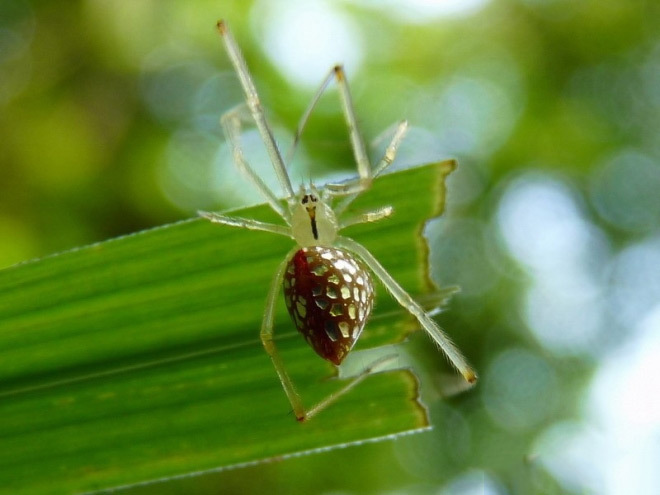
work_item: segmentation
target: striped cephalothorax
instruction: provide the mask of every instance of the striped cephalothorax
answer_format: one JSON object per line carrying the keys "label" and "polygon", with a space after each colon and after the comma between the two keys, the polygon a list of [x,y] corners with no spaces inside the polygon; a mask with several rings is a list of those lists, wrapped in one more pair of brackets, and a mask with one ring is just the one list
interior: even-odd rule
{"label": "striped cephalothorax", "polygon": [[[262,342],[274,365],[297,420],[304,421],[319,412],[370,374],[383,360],[373,363],[334,394],[310,409],[305,409],[273,341],[273,317],[277,297],[283,285],[286,306],[296,327],[317,354],[336,365],[341,363],[364,329],[374,303],[374,289],[371,273],[375,274],[396,300],[418,320],[421,326],[440,347],[467,382],[472,383],[478,378],[463,356],[429,315],[391,276],[366,248],[352,239],[338,235],[340,230],[349,225],[381,220],[391,215],[394,209],[387,206],[344,219],[345,210],[359,194],[369,188],[373,180],[391,164],[407,128],[407,122],[403,121],[397,126],[381,161],[372,168],[359,132],[347,82],[342,66],[335,66],[326,77],[302,117],[286,160],[282,156],[263,112],[256,89],[240,51],[226,24],[220,20],[218,28],[245,93],[246,103],[222,116],[221,122],[238,168],[252,181],[269,205],[283,219],[285,226],[201,211],[202,216],[215,223],[268,232],[293,238],[296,245],[279,265],[268,294],[261,330]],[[294,193],[286,166],[291,160],[305,124],[324,91],[334,79],[337,83],[343,111],[349,131],[358,173],[358,179],[340,184],[327,184],[319,191],[312,185]],[[244,158],[240,144],[241,124],[247,117],[253,120],[261,135],[279,181],[285,192],[286,208]]]}

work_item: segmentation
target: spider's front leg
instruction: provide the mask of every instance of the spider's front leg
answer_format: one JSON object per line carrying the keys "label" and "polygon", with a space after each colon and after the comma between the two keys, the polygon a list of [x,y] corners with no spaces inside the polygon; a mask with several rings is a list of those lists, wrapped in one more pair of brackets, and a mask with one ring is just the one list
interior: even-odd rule
{"label": "spider's front leg", "polygon": [[337,196],[356,195],[368,189],[371,185],[372,181],[391,165],[396,157],[397,151],[408,129],[408,122],[404,120],[397,125],[391,140],[387,147],[383,156],[378,164],[373,170],[369,169],[368,173],[364,175],[358,166],[359,177],[355,180],[350,181],[343,183],[331,183],[326,185],[327,193],[332,196]]}
{"label": "spider's front leg", "polygon": [[340,229],[353,225],[364,223],[371,223],[390,217],[394,212],[394,208],[391,206],[387,206],[353,216],[341,220],[340,225]]}
{"label": "spider's front leg", "polygon": [[398,148],[404,137],[409,124],[405,120],[399,123],[389,144],[386,149],[384,156],[374,170],[366,176],[361,175],[357,180],[348,182],[341,184],[326,184],[324,191],[327,196],[345,196],[334,208],[336,215],[341,215],[357,196],[371,187],[372,181],[388,168],[394,162]]}
{"label": "spider's front leg", "polygon": [[319,102],[323,94],[327,89],[330,83],[333,79],[336,81],[346,124],[349,130],[350,138],[360,178],[369,178],[371,175],[371,169],[364,142],[359,132],[356,116],[348,84],[344,70],[341,65],[336,65],[330,71],[313,97],[310,103],[303,114],[297,127],[296,133],[291,147],[287,156],[286,164],[290,163],[292,159],[301,136],[311,114]]}
{"label": "spider's front leg", "polygon": [[[340,64],[331,69],[312,99],[301,118],[296,131],[292,145],[287,155],[285,163],[290,164],[302,134],[311,114],[317,105],[333,79],[336,80],[345,121],[349,131],[349,135],[358,172],[358,179],[343,184],[327,184],[324,193],[328,196],[343,196],[356,195],[365,190],[369,189],[373,180],[377,176],[391,164],[396,155],[396,151],[407,129],[407,122],[403,121],[397,125],[394,135],[382,159],[376,168],[372,170],[364,141],[359,131],[357,119],[344,69]],[[353,199],[351,198],[344,207]]]}
{"label": "spider's front leg", "polygon": [[253,219],[248,219],[240,217],[232,217],[212,212],[198,211],[198,215],[214,223],[253,230],[262,231],[285,236],[293,238],[290,227],[258,221]]}
{"label": "spider's front leg", "polygon": [[245,104],[241,104],[223,115],[220,120],[226,137],[230,145],[235,165],[244,176],[253,183],[263,197],[274,211],[286,221],[288,222],[290,216],[288,211],[281,205],[280,201],[246,160],[240,142],[240,138],[242,131],[242,122],[248,122],[251,117]]}
{"label": "spider's front leg", "polygon": [[[287,198],[293,198],[295,195],[282,158],[272,131],[266,119],[257,91],[242,54],[226,23],[221,20],[216,24],[230,59],[235,69],[244,92],[248,109],[261,136],[279,181]],[[275,210],[282,215],[283,211]]]}

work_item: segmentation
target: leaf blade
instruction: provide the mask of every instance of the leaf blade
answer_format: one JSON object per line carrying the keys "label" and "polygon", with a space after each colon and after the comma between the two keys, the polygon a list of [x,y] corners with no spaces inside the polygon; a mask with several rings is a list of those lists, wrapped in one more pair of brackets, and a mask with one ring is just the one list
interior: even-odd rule
{"label": "leaf blade", "polygon": [[[194,219],[71,251],[0,272],[0,413],[1,417],[0,490],[58,492],[83,491],[206,470],[427,428],[426,409],[416,400],[417,384],[410,372],[400,371],[373,376],[360,385],[360,394],[350,394],[309,423],[297,424],[257,335],[267,288],[276,266],[292,244],[285,238],[216,225]],[[441,162],[384,176],[354,206],[359,209],[393,203],[398,213],[389,221],[346,230],[364,243],[409,290],[421,293],[426,287],[418,266],[426,259],[419,233],[426,219],[439,212],[444,201],[444,178],[450,171]],[[276,316],[277,341],[306,404],[311,405],[338,386],[335,380],[319,380],[332,372],[292,331],[283,304],[279,304]],[[400,341],[407,331],[396,305],[384,295],[364,339],[370,345]],[[271,212],[262,205],[241,212],[241,216],[270,218]]]}

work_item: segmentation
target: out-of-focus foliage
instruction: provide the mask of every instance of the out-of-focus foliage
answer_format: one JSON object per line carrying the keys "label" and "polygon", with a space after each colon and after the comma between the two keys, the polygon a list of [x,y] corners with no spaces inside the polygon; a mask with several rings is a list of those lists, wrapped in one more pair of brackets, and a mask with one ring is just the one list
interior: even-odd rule
{"label": "out-of-focus foliage", "polygon": [[[484,493],[651,493],[660,483],[658,450],[652,439],[660,434],[660,403],[650,381],[659,371],[654,357],[660,350],[660,7],[655,1],[542,0],[405,2],[347,1],[137,2],[90,0],[64,3],[12,0],[0,6],[0,266],[193,215],[196,208],[218,209],[256,201],[255,192],[233,171],[217,117],[243,99],[213,28],[217,17],[227,18],[243,49],[270,117],[285,148],[317,82],[334,62],[345,60],[363,134],[371,140],[392,123],[407,117],[413,126],[396,162],[401,166],[452,156],[459,158],[459,170],[449,181],[449,205],[444,219],[429,226],[435,279],[464,288],[440,320],[482,374],[476,390],[443,400],[428,393],[435,431],[385,443],[171,483],[171,491],[263,493],[319,492]],[[330,92],[310,123],[293,167],[293,180],[350,173],[353,161],[336,95]],[[248,155],[268,179],[269,168],[254,132],[244,135]],[[432,368],[438,353],[421,339],[419,352]]]}

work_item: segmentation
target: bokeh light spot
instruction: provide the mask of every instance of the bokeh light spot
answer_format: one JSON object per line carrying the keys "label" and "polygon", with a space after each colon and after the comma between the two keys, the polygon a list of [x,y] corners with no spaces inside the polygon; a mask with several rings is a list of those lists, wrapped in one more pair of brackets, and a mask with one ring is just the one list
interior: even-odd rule
{"label": "bokeh light spot", "polygon": [[453,480],[438,493],[441,495],[506,495],[509,493],[499,481],[491,474],[477,470],[470,470]]}
{"label": "bokeh light spot", "polygon": [[521,349],[510,349],[499,354],[490,365],[485,375],[484,384],[484,401],[487,410],[494,420],[504,428],[512,431],[528,429],[538,424],[546,418],[552,415],[557,402],[559,392],[555,372],[544,360],[528,351]]}
{"label": "bokeh light spot", "polygon": [[173,64],[167,63],[159,67],[145,69],[142,80],[142,96],[151,112],[162,122],[178,122],[190,116],[195,108],[196,96],[203,86],[215,72],[208,64],[201,62],[186,62]]}
{"label": "bokeh light spot", "polygon": [[354,74],[359,68],[363,55],[363,45],[356,29],[348,17],[341,13],[335,4],[323,1],[309,2],[298,0],[284,3],[262,0],[253,8],[253,17],[259,31],[263,33],[264,45],[267,55],[280,70],[283,76],[296,84],[312,88],[320,85],[323,78],[333,66],[339,63],[343,64],[348,74]]}
{"label": "bokeh light spot", "polygon": [[396,19],[401,19],[415,23],[428,23],[441,17],[461,17],[468,16],[477,12],[487,4],[490,0],[404,0],[400,1],[394,0],[350,0],[354,3],[362,6],[366,6],[384,11]]}
{"label": "bokeh light spot", "polygon": [[628,247],[615,257],[608,271],[611,273],[609,303],[612,309],[611,313],[622,328],[628,332],[637,325],[660,300],[660,237],[656,236],[652,238],[643,240]]}
{"label": "bokeh light spot", "polygon": [[496,283],[498,273],[487,250],[490,249],[488,239],[486,224],[475,220],[464,220],[450,223],[435,222],[429,226],[429,242],[434,248],[432,252],[431,265],[433,279],[438,280],[443,284],[456,284],[460,286],[463,294],[473,296],[485,293]]}
{"label": "bokeh light spot", "polygon": [[622,150],[617,152],[603,161],[593,175],[591,185],[591,197],[599,213],[608,221],[620,228],[631,231],[647,231],[660,229],[660,163],[641,153],[633,150]]}
{"label": "bokeh light spot", "polygon": [[537,175],[517,178],[508,186],[500,204],[497,214],[497,221],[507,247],[514,256],[533,270],[548,272],[567,267],[567,263],[580,257],[588,240],[589,232],[576,203],[573,193],[562,183],[554,179]]}
{"label": "bokeh light spot", "polygon": [[604,267],[608,264],[609,248],[603,234],[584,217],[575,194],[569,187],[554,178],[533,175],[516,179],[505,190],[497,214],[497,222],[509,251],[529,269],[533,282],[525,297],[524,317],[536,337],[547,347],[555,352],[573,354],[598,351],[595,344],[604,323],[604,306],[602,290]]}
{"label": "bokeh light spot", "polygon": [[591,493],[606,494],[603,479],[603,474],[600,466],[604,465],[608,454],[605,440],[599,431],[592,427],[575,422],[564,422],[555,424],[542,433],[532,451],[538,462],[546,468],[560,483],[565,490],[571,493]]}
{"label": "bokeh light spot", "polygon": [[490,154],[505,142],[518,118],[520,111],[520,103],[510,98],[507,90],[494,82],[483,78],[457,76],[442,86],[440,96],[436,92],[422,93],[423,97],[417,99],[417,109],[413,111],[417,118],[435,130],[445,149],[452,154],[469,154],[483,156]]}
{"label": "bokeh light spot", "polygon": [[601,476],[606,480],[607,494],[632,493],[643,495],[655,495],[660,482],[660,473],[657,469],[657,463],[660,456],[660,395],[653,392],[652,380],[660,374],[660,363],[657,358],[660,353],[660,305],[656,305],[637,326],[630,342],[616,350],[606,359],[596,375],[591,388],[589,405],[590,415],[605,434],[607,456],[604,463],[600,464]]}

